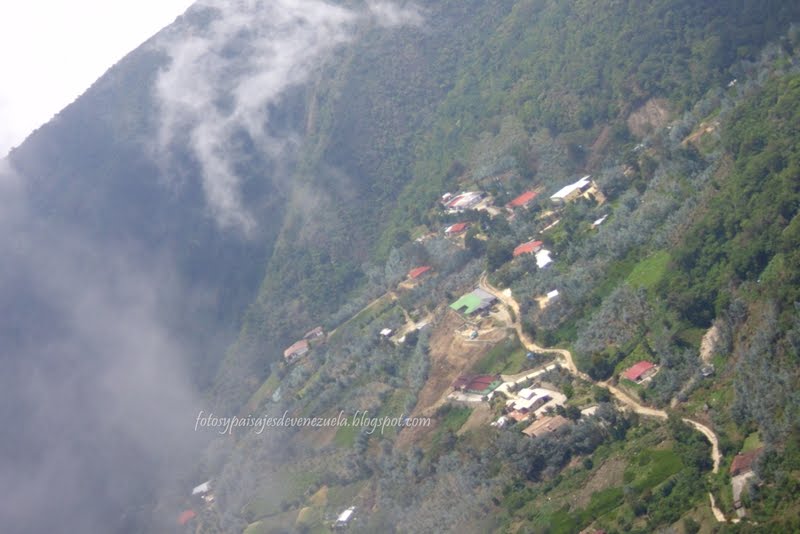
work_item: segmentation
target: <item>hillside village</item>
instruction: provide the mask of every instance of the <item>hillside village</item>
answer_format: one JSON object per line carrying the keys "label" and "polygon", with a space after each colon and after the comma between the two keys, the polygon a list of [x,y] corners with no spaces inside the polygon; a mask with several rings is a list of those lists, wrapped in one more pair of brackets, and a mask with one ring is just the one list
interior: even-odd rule
{"label": "hillside village", "polygon": [[[187,532],[221,532],[223,507],[241,510],[245,534],[348,531],[579,532],[743,532],[764,517],[764,465],[784,461],[768,440],[793,423],[772,427],[748,420],[761,409],[746,391],[774,399],[757,384],[780,369],[760,367],[731,337],[749,315],[740,297],[697,305],[702,297],[682,287],[693,243],[674,246],[719,187],[716,175],[730,163],[720,158],[721,126],[709,129],[704,121],[718,101],[672,122],[636,117],[659,103],[647,102],[630,116],[646,123],[646,130],[617,140],[621,156],[594,174],[589,164],[569,173],[478,172],[453,164],[445,190],[428,191],[410,230],[397,239],[370,289],[334,315],[295,325],[278,361],[239,414],[344,415],[348,425],[320,430],[278,429],[264,437],[239,428],[229,436],[227,470],[202,469],[197,479],[214,477],[214,500],[182,502],[178,523]],[[266,450],[265,438],[280,455],[255,477],[237,470]],[[378,432],[358,425],[357,413],[401,421]],[[607,128],[595,128],[595,147],[611,134]],[[737,192],[747,183],[743,172],[730,188]],[[785,395],[781,381],[774,381],[775,397]],[[773,483],[792,486],[791,477]]]}
{"label": "hillside village", "polygon": [[[401,347],[412,333],[417,337],[423,331],[433,329],[433,337],[449,338],[455,351],[460,347],[479,347],[478,354],[485,355],[487,349],[515,340],[519,347],[512,373],[474,374],[475,363],[459,368],[450,367],[441,375],[453,377],[448,381],[430,380],[426,388],[435,383],[434,390],[420,396],[420,401],[409,415],[415,417],[437,415],[448,405],[455,410],[466,407],[473,411],[464,427],[473,428],[475,424],[505,432],[517,432],[531,439],[560,435],[572,424],[595,417],[598,407],[596,398],[575,399],[575,387],[564,382],[562,373],[573,374],[584,388],[598,387],[607,391],[621,409],[656,418],[667,418],[666,412],[647,407],[634,400],[659,370],[657,363],[645,360],[635,362],[607,381],[598,381],[577,370],[569,352],[561,349],[543,349],[527,338],[517,318],[519,307],[508,288],[502,292],[490,284],[484,273],[473,287],[451,302],[442,302],[432,311],[402,308],[403,324],[387,324],[373,333],[376,339]],[[475,190],[444,194],[435,210],[440,210],[443,216],[465,219],[422,232],[415,242],[422,243],[439,235],[461,249],[468,249],[468,239],[488,240],[478,212],[485,212],[491,221],[500,218],[511,221],[523,215],[537,217],[541,222],[535,238],[517,244],[506,258],[508,262],[518,262],[532,256],[536,270],[549,269],[558,263],[558,251],[547,248],[548,233],[560,223],[560,214],[572,203],[580,201],[602,206],[606,200],[598,185],[587,175],[560,188],[541,202],[542,188],[525,191],[501,206],[496,205],[491,195]],[[284,350],[284,375],[290,366],[314,366],[313,354],[339,329],[327,333],[317,325]],[[404,280],[356,316],[383,302],[401,302],[403,294],[441,282],[441,276],[431,264],[411,267]],[[332,530],[345,530],[365,519],[366,508],[358,498],[323,522]],[[426,442],[425,432],[412,434],[405,430],[398,432],[397,443],[400,448]],[[714,473],[719,468],[719,454],[713,432],[698,422],[686,420],[711,439]],[[542,310],[560,298],[560,288],[555,288],[534,299]],[[198,510],[186,510],[179,517],[180,525],[190,525],[195,519]],[[270,403],[280,400],[284,388],[278,383],[273,383]],[[720,521],[727,521],[709,493],[711,508]],[[608,211],[587,229],[595,230],[612,213]],[[745,516],[739,504],[734,522]],[[202,502],[207,511],[213,504],[213,497]],[[736,482],[734,487],[743,488],[743,482]]]}

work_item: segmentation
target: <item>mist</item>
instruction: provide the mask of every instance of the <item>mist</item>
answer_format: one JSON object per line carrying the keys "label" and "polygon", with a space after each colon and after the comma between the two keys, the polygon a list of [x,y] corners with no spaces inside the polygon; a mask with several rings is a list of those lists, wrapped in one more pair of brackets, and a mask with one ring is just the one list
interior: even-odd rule
{"label": "mist", "polygon": [[[251,234],[256,223],[253,215],[244,205],[240,176],[235,169],[242,154],[233,139],[236,134],[245,132],[254,148],[272,160],[279,160],[301,142],[303,132],[293,128],[276,128],[270,121],[270,110],[279,107],[287,92],[312,80],[336,48],[353,40],[358,35],[358,24],[377,24],[384,27],[423,24],[422,10],[413,3],[403,7],[391,2],[368,2],[359,9],[347,8],[320,0],[225,1],[201,0],[189,11],[192,22],[187,28],[168,30],[156,45],[171,59],[156,81],[155,94],[162,114],[155,151],[163,161],[179,141],[187,144],[199,163],[203,189],[209,210],[221,227]],[[290,177],[275,173],[271,178],[279,184]]]}
{"label": "mist", "polygon": [[176,296],[168,257],[152,260],[133,247],[103,246],[85,240],[78,231],[33,216],[22,182],[3,160],[0,170],[0,245],[5,252],[0,273],[0,339],[3,437],[0,458],[0,482],[8,493],[0,503],[0,531],[6,533],[135,531],[136,526],[149,521],[149,512],[141,508],[159,499],[158,488],[176,488],[177,480],[190,470],[201,446],[191,423],[201,404],[184,367],[191,356],[165,326],[164,301]]}

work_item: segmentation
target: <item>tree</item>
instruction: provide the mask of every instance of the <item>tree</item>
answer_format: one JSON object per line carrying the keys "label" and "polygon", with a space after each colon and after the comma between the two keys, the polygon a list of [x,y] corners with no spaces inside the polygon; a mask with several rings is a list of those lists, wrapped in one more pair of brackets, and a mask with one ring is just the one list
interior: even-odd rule
{"label": "tree", "polygon": [[494,271],[513,258],[512,250],[510,245],[507,241],[501,240],[491,240],[488,244],[486,253],[487,267],[488,271]]}

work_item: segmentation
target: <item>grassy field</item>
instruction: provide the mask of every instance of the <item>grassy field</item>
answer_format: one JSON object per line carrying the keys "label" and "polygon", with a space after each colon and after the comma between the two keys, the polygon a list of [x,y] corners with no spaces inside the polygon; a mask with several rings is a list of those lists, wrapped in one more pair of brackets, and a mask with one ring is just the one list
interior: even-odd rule
{"label": "grassy field", "polygon": [[494,347],[473,367],[471,372],[477,374],[516,374],[530,367],[526,357],[527,352],[520,343],[516,335],[500,343]]}
{"label": "grassy field", "polygon": [[644,288],[649,290],[655,287],[662,278],[666,272],[670,257],[669,253],[665,251],[659,251],[649,256],[636,264],[626,280],[631,286]]}
{"label": "grassy field", "polygon": [[743,445],[742,452],[748,452],[759,448],[763,446],[760,436],[758,432],[754,432],[747,436],[745,440]]}
{"label": "grassy field", "polygon": [[271,373],[267,379],[252,396],[247,405],[250,410],[255,410],[268,398],[276,391],[280,384],[280,381],[278,377],[275,373]]}
{"label": "grassy field", "polygon": [[634,459],[626,470],[623,479],[633,487],[641,491],[651,489],[679,471],[683,468],[683,463],[680,457],[670,449],[648,449],[640,452]]}

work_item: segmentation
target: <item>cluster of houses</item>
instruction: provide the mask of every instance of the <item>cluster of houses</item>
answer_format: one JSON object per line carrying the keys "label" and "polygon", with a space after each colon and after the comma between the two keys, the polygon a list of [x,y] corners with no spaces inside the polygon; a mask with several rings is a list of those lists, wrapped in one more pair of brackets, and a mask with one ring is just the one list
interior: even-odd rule
{"label": "cluster of houses", "polygon": [[284,350],[284,359],[287,364],[292,363],[306,354],[310,351],[312,344],[324,341],[325,334],[322,326],[318,326],[304,334],[303,338],[295,342]]}

